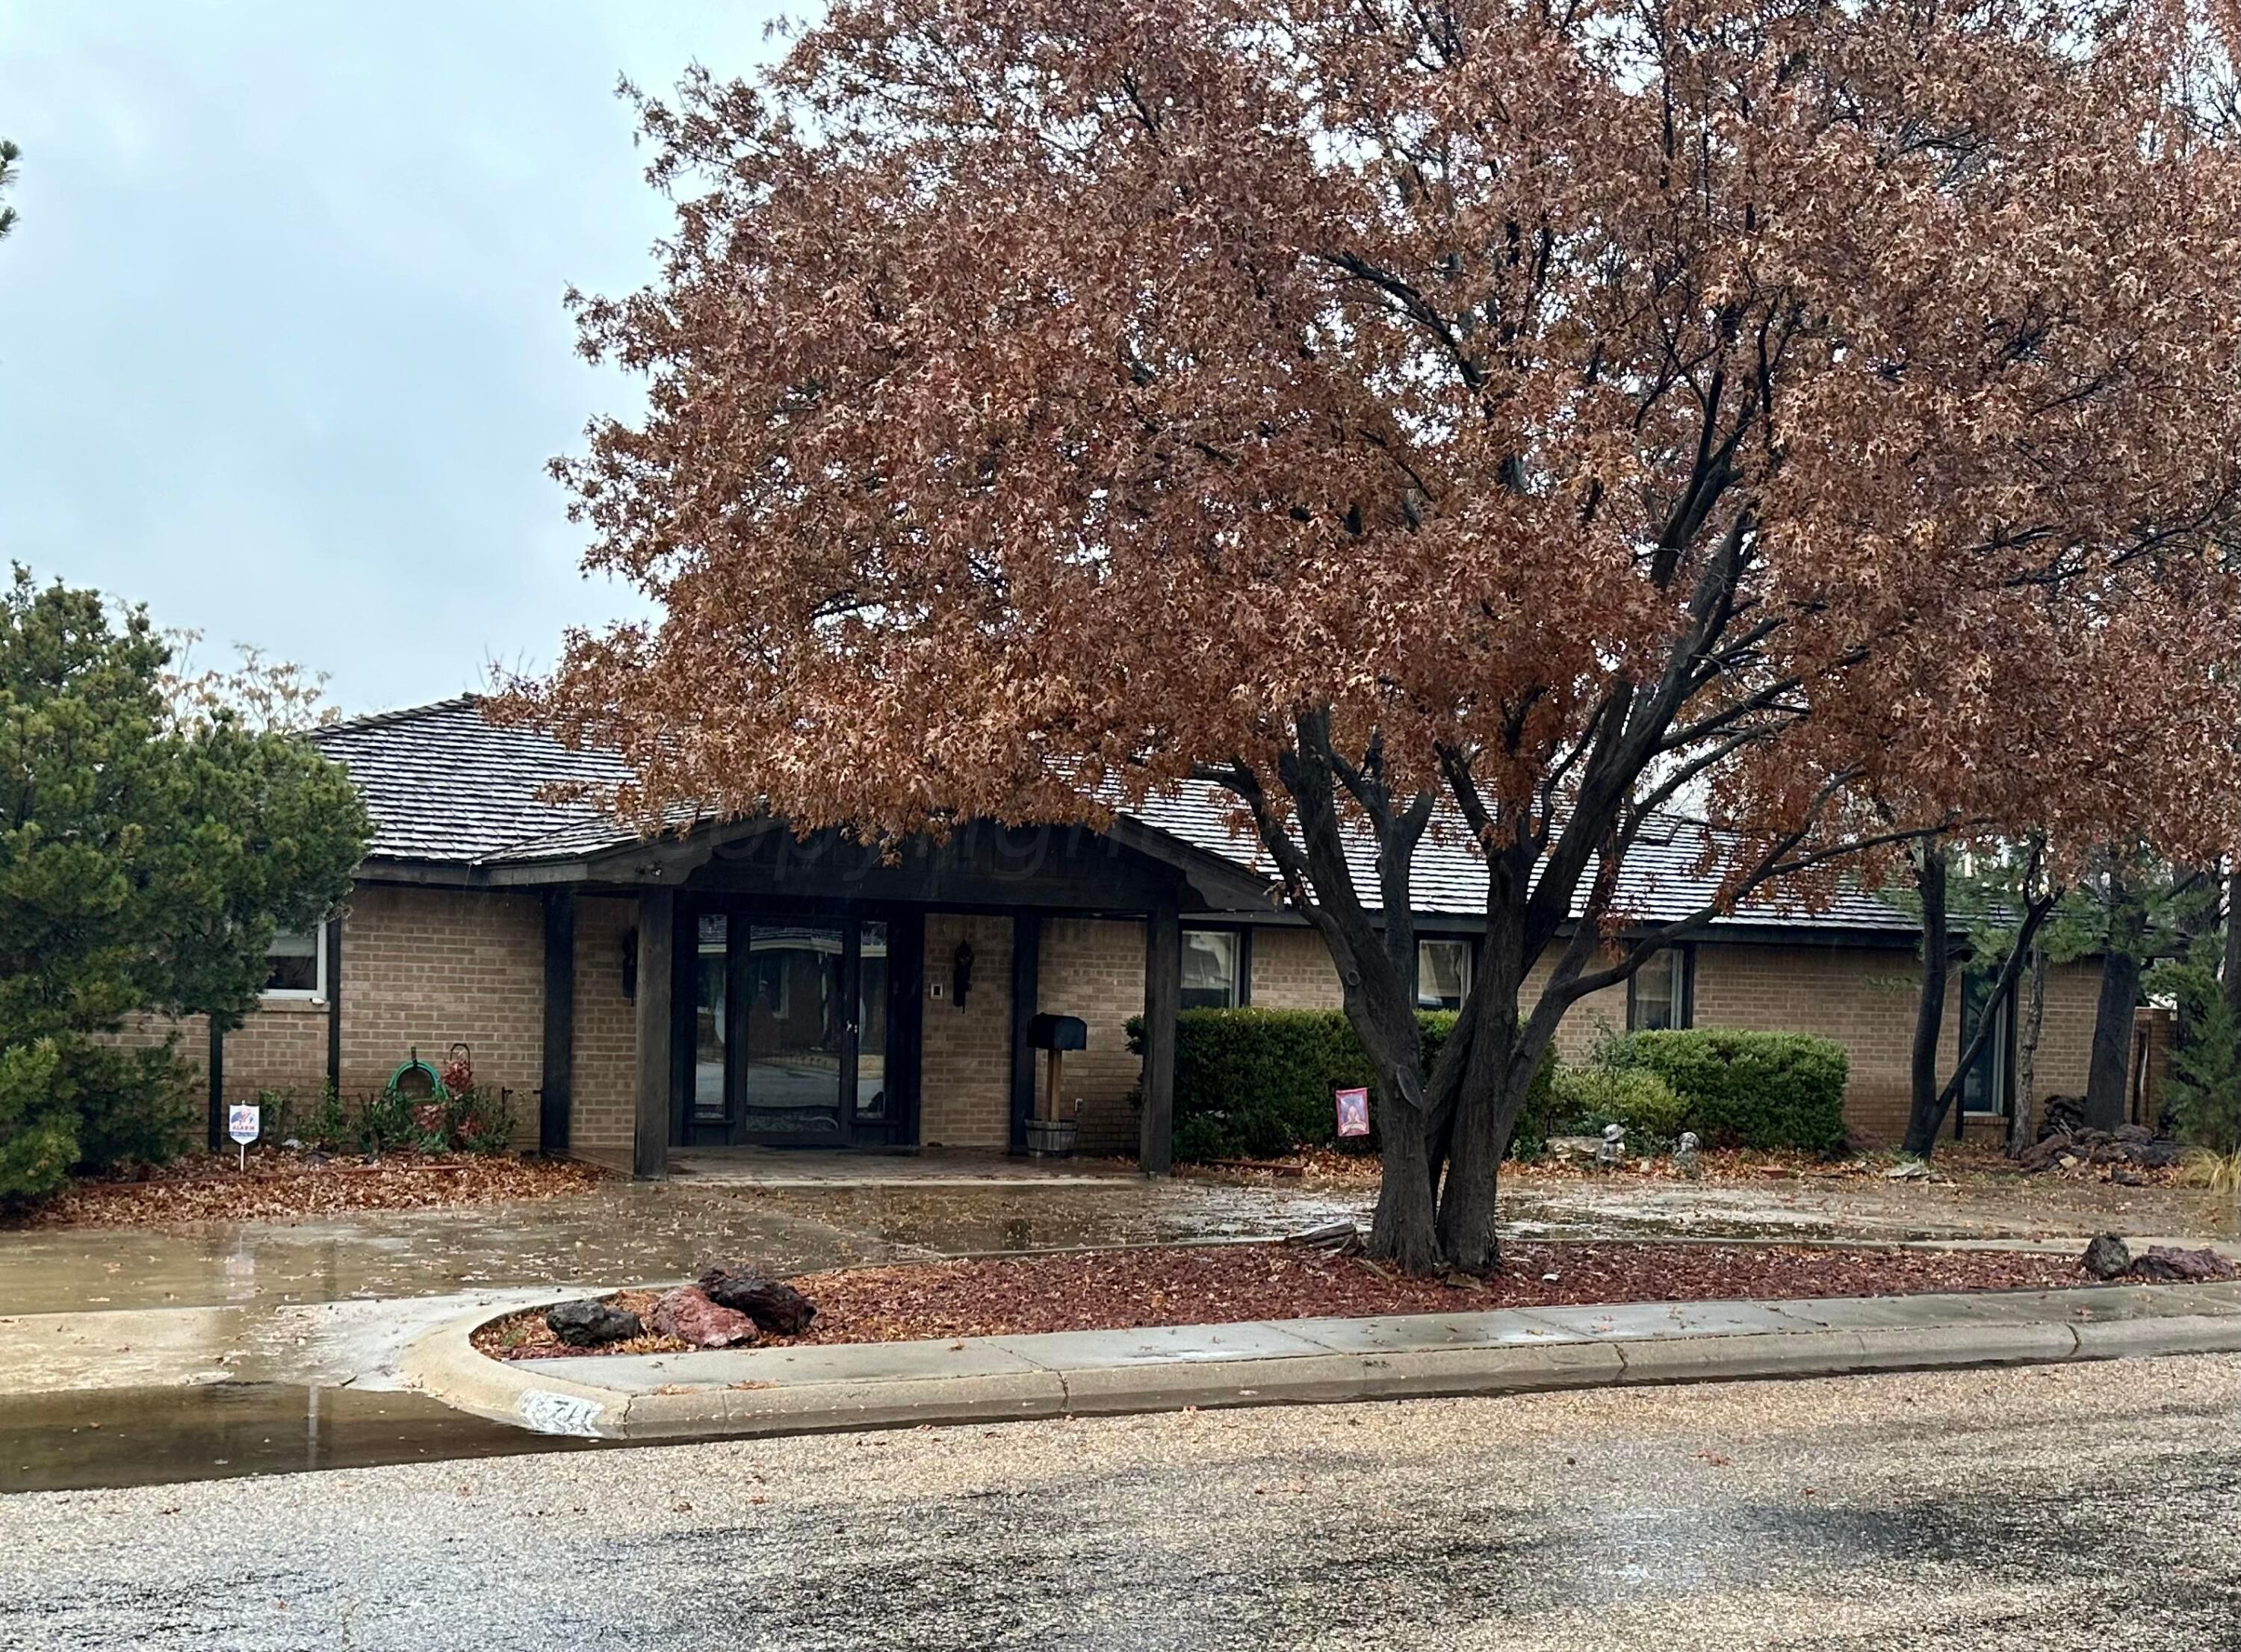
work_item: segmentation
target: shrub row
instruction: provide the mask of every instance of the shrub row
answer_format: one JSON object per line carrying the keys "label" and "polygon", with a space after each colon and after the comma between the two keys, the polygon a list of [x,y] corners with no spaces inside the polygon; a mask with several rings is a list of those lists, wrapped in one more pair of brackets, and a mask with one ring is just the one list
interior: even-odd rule
{"label": "shrub row", "polygon": [[[1186,1162],[1229,1157],[1269,1158],[1308,1146],[1335,1144],[1372,1151],[1376,1137],[1337,1142],[1334,1093],[1341,1087],[1370,1087],[1375,1122],[1375,1087],[1369,1059],[1342,1011],[1248,1008],[1185,1010],[1177,1017],[1174,1157]],[[1454,1011],[1419,1013],[1423,1067],[1428,1073],[1456,1021]],[[1545,1113],[1551,1063],[1545,1063],[1535,1081],[1528,1112]],[[1141,1053],[1141,1018],[1128,1022],[1130,1047]]]}
{"label": "shrub row", "polygon": [[[1637,1139],[1669,1140],[1692,1129],[1709,1146],[1834,1151],[1843,1140],[1842,1107],[1848,1071],[1845,1050],[1833,1040],[1794,1033],[1698,1029],[1634,1033],[1610,1041],[1591,1067],[1563,1068],[1544,1060],[1515,1134],[1514,1152],[1537,1154],[1546,1135],[1620,1122]],[[1174,1154],[1179,1160],[1273,1156],[1335,1141],[1335,1090],[1373,1084],[1369,1059],[1341,1011],[1242,1008],[1187,1010],[1177,1018]],[[1452,1011],[1420,1013],[1424,1068],[1428,1073],[1457,1019]],[[1141,1021],[1128,1023],[1131,1047],[1141,1053]],[[1374,1148],[1375,1137],[1341,1145]]]}
{"label": "shrub row", "polygon": [[1701,1028],[1632,1033],[1614,1040],[1601,1054],[1602,1063],[1616,1070],[1656,1075],[1684,1106],[1675,1130],[1649,1130],[1649,1134],[1671,1135],[1683,1129],[1695,1131],[1707,1146],[1836,1152],[1845,1141],[1843,1104],[1850,1068],[1844,1047],[1827,1038],[1789,1033]]}

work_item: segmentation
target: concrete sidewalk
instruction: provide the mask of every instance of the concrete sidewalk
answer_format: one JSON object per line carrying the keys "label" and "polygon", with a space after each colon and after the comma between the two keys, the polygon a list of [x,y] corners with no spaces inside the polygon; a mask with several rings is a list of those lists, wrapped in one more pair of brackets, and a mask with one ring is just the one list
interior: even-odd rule
{"label": "concrete sidewalk", "polygon": [[405,1351],[407,1381],[458,1408],[544,1432],[640,1440],[735,1436],[1221,1407],[1479,1395],[1582,1387],[2035,1363],[2241,1349],[2241,1283],[1769,1301],[1722,1301],[1549,1308],[1450,1314],[1320,1319],[876,1344],[763,1348],[719,1352],[498,1361],[476,1352],[469,1337],[489,1311],[457,1321]]}

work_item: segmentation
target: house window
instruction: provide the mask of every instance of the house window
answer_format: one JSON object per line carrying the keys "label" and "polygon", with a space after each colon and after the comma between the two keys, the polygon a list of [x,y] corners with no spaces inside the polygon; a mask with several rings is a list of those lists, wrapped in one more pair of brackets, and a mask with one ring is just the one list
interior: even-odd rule
{"label": "house window", "polygon": [[1998,1116],[2007,1112],[2008,1070],[2007,1061],[2010,1027],[2010,1000],[2004,996],[1995,1001],[1991,990],[1997,977],[1993,972],[1970,968],[1963,973],[1958,1033],[1960,1052],[1965,1052],[1988,1014],[1993,1018],[1992,1030],[1963,1076],[1961,1097],[1962,1112],[1969,1114]]}
{"label": "house window", "polygon": [[1185,929],[1181,935],[1181,1008],[1235,1008],[1248,1000],[1244,969],[1245,948],[1242,933],[1235,930]]}
{"label": "house window", "polygon": [[1664,947],[1651,955],[1629,982],[1628,1027],[1629,1031],[1668,1030],[1687,1027],[1691,1022],[1690,953],[1685,947]]}
{"label": "house window", "polygon": [[1470,990],[1472,966],[1472,942],[1463,939],[1428,939],[1418,940],[1416,1003],[1421,1010],[1459,1010]]}
{"label": "house window", "polygon": [[326,986],[325,971],[324,924],[307,932],[276,932],[266,949],[267,974],[261,993],[266,998],[316,1000],[324,998]]}

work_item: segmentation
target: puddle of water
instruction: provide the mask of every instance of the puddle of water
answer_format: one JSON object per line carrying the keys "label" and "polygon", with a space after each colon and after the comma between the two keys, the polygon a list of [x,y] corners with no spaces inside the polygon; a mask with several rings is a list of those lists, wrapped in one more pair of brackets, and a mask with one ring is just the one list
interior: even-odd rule
{"label": "puddle of water", "polygon": [[264,1383],[227,1383],[186,1388],[145,1388],[10,1396],[0,1409],[0,1493],[107,1488],[597,1448],[604,1442],[544,1435],[459,1412],[422,1395],[395,1392],[371,1393]]}

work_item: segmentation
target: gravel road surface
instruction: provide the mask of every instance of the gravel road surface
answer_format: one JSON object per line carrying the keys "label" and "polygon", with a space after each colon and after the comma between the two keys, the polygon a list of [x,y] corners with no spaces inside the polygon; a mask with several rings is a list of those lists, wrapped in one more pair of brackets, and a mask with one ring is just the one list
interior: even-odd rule
{"label": "gravel road surface", "polygon": [[408,1649],[1014,1648],[1285,1652],[1289,1649],[2241,1649],[2241,1360],[2204,1357],[2087,1366],[1152,1417],[578,1453],[0,1498],[0,1647]]}

